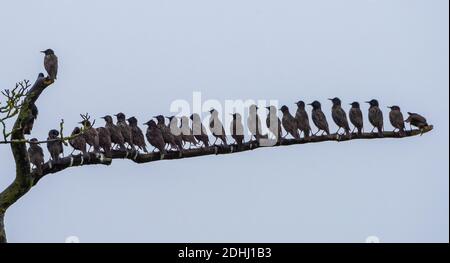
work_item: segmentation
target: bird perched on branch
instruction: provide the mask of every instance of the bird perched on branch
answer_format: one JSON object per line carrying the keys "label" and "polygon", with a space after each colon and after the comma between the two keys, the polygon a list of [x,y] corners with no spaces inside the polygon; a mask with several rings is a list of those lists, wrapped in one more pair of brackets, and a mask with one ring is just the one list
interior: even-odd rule
{"label": "bird perched on branch", "polygon": [[394,106],[387,107],[391,109],[391,110],[389,114],[389,119],[391,124],[394,128],[394,133],[397,128],[399,130],[399,134],[400,136],[404,136],[405,134],[405,129],[404,118],[399,106],[394,105]]}
{"label": "bird perched on branch", "polygon": [[269,111],[268,112],[266,119],[266,124],[269,130],[275,137],[277,142],[280,143],[282,138],[282,124],[277,114],[277,108],[274,106],[269,106],[265,108]]}
{"label": "bird perched on branch", "polygon": [[410,128],[411,130],[411,125],[418,127],[421,131],[422,132],[424,131],[422,130],[428,126],[429,126],[426,119],[422,116],[419,114],[415,113],[407,112],[409,116],[408,117],[405,121],[406,122],[410,124]]}
{"label": "bird perched on branch", "polygon": [[369,111],[368,115],[369,121],[374,127],[371,132],[373,133],[374,129],[377,128],[379,137],[383,137],[383,114],[380,108],[379,109],[379,104],[377,100],[373,99],[365,102],[370,104]]}
{"label": "bird perched on branch", "polygon": [[98,127],[96,130],[98,134],[99,142],[99,147],[103,148],[104,151],[106,156],[110,157],[111,155],[111,147],[112,143],[111,139],[111,135],[109,131],[110,130],[105,127]]}
{"label": "bird perched on branch", "polygon": [[132,141],[132,143],[140,149],[147,153],[148,152],[146,146],[144,135],[142,131],[138,126],[138,121],[135,117],[131,117],[127,119],[129,124],[129,126],[131,129],[132,137],[131,135]]}
{"label": "bird perched on branch", "polygon": [[213,144],[215,145],[218,139],[221,139],[223,145],[227,146],[227,142],[226,135],[223,125],[219,118],[219,113],[215,109],[211,109],[210,112],[211,115],[209,121],[209,127],[211,132],[215,138],[215,140]]}
{"label": "bird perched on branch", "polygon": [[88,152],[92,146],[94,149],[94,153],[100,152],[99,151],[99,136],[98,131],[94,128],[92,127],[92,123],[85,117],[88,116],[80,115],[84,118],[83,121],[82,121],[78,123],[83,125],[84,132],[83,135],[89,147]]}
{"label": "bird perched on branch", "polygon": [[296,101],[297,109],[295,117],[296,120],[298,125],[298,130],[299,128],[300,132],[303,132],[305,138],[310,136],[311,129],[308,115],[305,109],[305,103],[301,100],[297,102]]}
{"label": "bird perched on branch", "polygon": [[117,122],[116,124],[122,134],[125,143],[126,143],[134,150],[133,138],[132,137],[132,131],[131,127],[127,124],[125,114],[120,112],[121,113],[116,114]]}
{"label": "bird perched on branch", "polygon": [[42,167],[44,163],[44,154],[43,150],[39,145],[38,141],[35,137],[30,140],[30,145],[28,149],[28,154],[30,162],[30,163],[34,165],[38,174],[41,175],[42,173]]}
{"label": "bird perched on branch", "polygon": [[360,104],[358,102],[354,102],[350,104],[352,106],[350,110],[349,111],[349,117],[351,122],[354,126],[354,127],[352,131],[352,134],[355,129],[355,127],[358,131],[358,135],[360,135],[362,134],[363,124],[363,117],[362,112],[360,108]]}
{"label": "bird perched on branch", "polygon": [[261,121],[257,112],[259,108],[255,105],[251,105],[249,108],[249,115],[247,119],[247,125],[249,130],[251,134],[255,139],[258,143],[261,139],[266,139],[268,138],[267,134],[262,134],[262,126]]}
{"label": "bird perched on branch", "polygon": [[332,111],[332,118],[338,127],[339,127],[336,133],[338,133],[339,132],[341,128],[345,130],[345,134],[350,137],[350,130],[349,125],[345,111],[343,110],[341,105],[341,101],[339,98],[335,97],[336,98],[328,99],[333,102]]}
{"label": "bird perched on branch", "polygon": [[242,116],[238,113],[233,113],[235,114],[231,114],[233,119],[232,119],[230,127],[230,130],[231,136],[235,141],[238,146],[242,146],[244,139],[244,128],[242,122]]}
{"label": "bird perched on branch", "polygon": [[312,114],[311,113],[313,122],[318,129],[318,130],[314,135],[318,134],[322,129],[322,136],[325,132],[328,135],[330,135],[328,123],[325,115],[322,111],[321,109],[321,105],[319,101],[314,101],[311,103],[307,105],[309,105],[313,107]]}
{"label": "bird perched on branch", "polygon": [[61,139],[60,137],[59,139],[59,131],[53,129],[49,131],[47,141],[47,148],[50,154],[53,161],[58,161],[59,159],[60,154],[63,154],[63,143]]}
{"label": "bird perched on branch", "polygon": [[157,119],[157,126],[160,130],[162,134],[164,140],[167,145],[168,145],[169,149],[175,148],[176,150],[178,147],[176,143],[174,135],[171,133],[170,128],[166,126],[164,116],[160,115],[154,117]]}
{"label": "bird perched on branch", "polygon": [[34,125],[34,121],[37,119],[38,113],[38,109],[34,103],[30,105],[30,112],[31,114],[27,116],[27,119],[24,125],[23,129],[23,133],[28,135],[30,134],[32,130]]}
{"label": "bird perched on branch", "polygon": [[295,139],[300,139],[300,137],[298,129],[298,125],[296,119],[290,114],[289,109],[286,105],[283,105],[280,110],[283,114],[282,121],[281,119],[282,125],[288,134],[292,135]]}
{"label": "bird perched on branch", "polygon": [[192,129],[194,137],[200,142],[202,142],[203,146],[205,147],[209,147],[209,138],[206,130],[199,115],[196,113],[195,113],[191,115],[190,118],[192,121]]}
{"label": "bird perched on branch", "polygon": [[47,49],[43,51],[40,52],[45,54],[44,59],[44,67],[48,74],[48,77],[52,80],[56,80],[57,76],[58,66],[58,59],[53,50],[51,49]]}
{"label": "bird perched on branch", "polygon": [[181,128],[182,139],[185,144],[188,143],[189,143],[189,150],[192,146],[192,145],[196,146],[198,143],[195,137],[191,128],[190,127],[189,122],[189,118],[186,116],[182,116],[181,119],[181,125],[180,130]]}
{"label": "bird perched on branch", "polygon": [[148,126],[146,133],[146,136],[149,143],[156,149],[158,149],[162,157],[163,157],[166,152],[165,147],[166,143],[163,137],[163,135],[160,128],[159,129],[155,121],[151,120],[143,124]]}
{"label": "bird perched on branch", "polygon": [[173,136],[178,149],[181,151],[183,150],[183,142],[181,129],[178,125],[178,118],[175,116],[168,116],[170,117],[166,117],[169,121],[169,128],[170,132]]}
{"label": "bird perched on branch", "polygon": [[86,140],[84,136],[82,135],[81,134],[81,130],[79,127],[75,127],[71,134],[71,138],[72,136],[76,136],[75,137],[69,140],[69,144],[75,149],[72,151],[72,155],[74,151],[77,150],[83,153],[84,156],[86,153]]}
{"label": "bird perched on branch", "polygon": [[114,124],[113,121],[112,117],[109,115],[107,115],[101,118],[105,120],[106,123],[104,127],[108,129],[112,143],[119,146],[121,150],[126,150],[126,148],[124,144],[125,143],[124,138],[122,134],[121,129]]}

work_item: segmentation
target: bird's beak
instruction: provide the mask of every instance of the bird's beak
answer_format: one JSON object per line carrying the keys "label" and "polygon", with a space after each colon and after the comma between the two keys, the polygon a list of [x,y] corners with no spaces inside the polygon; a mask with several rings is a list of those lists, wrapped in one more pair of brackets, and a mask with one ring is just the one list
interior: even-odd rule
{"label": "bird's beak", "polygon": [[40,51],[41,53],[45,53],[45,51]]}
{"label": "bird's beak", "polygon": [[365,103],[370,103],[370,101],[365,101]]}
{"label": "bird's beak", "polygon": [[270,110],[270,107],[264,107],[268,110]]}
{"label": "bird's beak", "polygon": [[387,108],[392,109],[392,106],[387,106]]}
{"label": "bird's beak", "polygon": [[312,103],[311,103],[306,104],[312,106]]}
{"label": "bird's beak", "polygon": [[332,101],[333,99],[332,98],[328,98],[328,100]]}

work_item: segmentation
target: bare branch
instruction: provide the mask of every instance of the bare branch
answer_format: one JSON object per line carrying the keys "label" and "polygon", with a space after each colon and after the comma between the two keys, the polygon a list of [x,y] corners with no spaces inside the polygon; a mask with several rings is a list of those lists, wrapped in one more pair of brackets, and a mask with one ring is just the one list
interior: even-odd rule
{"label": "bare branch", "polygon": [[[83,155],[69,156],[61,159],[56,163],[50,161],[44,164],[42,174],[38,174],[35,170],[32,174],[35,179],[33,184],[35,184],[46,175],[55,173],[70,167],[99,164],[110,165],[113,159],[128,159],[136,163],[146,163],[155,161],[179,159],[210,155],[228,154],[253,150],[260,148],[269,148],[263,146],[259,146],[256,141],[251,141],[240,146],[233,144],[227,147],[221,146],[212,146],[203,148],[189,149],[185,149],[181,155],[179,151],[171,151],[165,154],[162,160],[159,152],[149,153],[143,153],[133,150],[124,151],[116,150],[112,150],[112,155],[109,159],[103,154],[99,154],[89,153],[83,157]],[[299,140],[293,139],[286,139],[282,140],[281,144],[269,147],[283,146],[331,141],[341,142],[358,139],[372,139],[395,138],[403,138],[420,135],[429,132],[434,128],[430,125],[421,130],[417,129],[406,131],[404,136],[400,137],[398,133],[387,131],[383,132],[383,137],[378,137],[378,134],[370,133],[364,133],[360,135],[354,134],[350,137],[335,134],[319,136],[312,136],[307,138],[303,138]]]}

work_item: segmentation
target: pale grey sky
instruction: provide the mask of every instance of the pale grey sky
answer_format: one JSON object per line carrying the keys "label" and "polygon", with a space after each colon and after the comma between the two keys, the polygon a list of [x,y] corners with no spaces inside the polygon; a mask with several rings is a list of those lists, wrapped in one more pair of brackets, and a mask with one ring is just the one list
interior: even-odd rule
{"label": "pale grey sky", "polygon": [[[118,159],[109,167],[99,166],[68,169],[56,175],[50,175],[8,211],[6,218],[7,234],[10,242],[63,242],[67,236],[76,235],[83,242],[364,242],[367,236],[375,235],[385,242],[448,242],[449,238],[449,113],[449,54],[448,1],[380,0],[263,1],[259,0],[192,1],[5,1],[0,6],[0,88],[9,88],[24,77],[33,80],[43,70],[41,50],[52,47],[60,59],[59,79],[38,100],[40,114],[32,135],[42,138],[64,118],[69,131],[79,119],[79,113],[89,112],[96,118],[121,111],[138,117],[141,122],[158,113],[167,114],[172,101],[178,99],[191,100],[193,91],[201,91],[204,99],[276,99],[294,109],[293,102],[299,99],[309,102],[315,99],[321,100],[331,122],[329,97],[338,96],[345,103],[378,98],[388,123],[386,105],[398,104],[404,110],[422,113],[436,129],[422,137],[315,144],[265,149],[237,154],[152,163],[139,165]],[[6,187],[15,176],[9,147],[1,146],[0,189]]]}

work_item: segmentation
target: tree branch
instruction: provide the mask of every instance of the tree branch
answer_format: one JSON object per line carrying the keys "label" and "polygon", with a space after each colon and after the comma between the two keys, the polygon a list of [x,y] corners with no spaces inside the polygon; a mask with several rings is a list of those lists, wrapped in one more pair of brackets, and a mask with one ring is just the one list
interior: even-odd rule
{"label": "tree branch", "polygon": [[422,130],[417,129],[406,131],[404,136],[400,137],[398,133],[387,131],[383,132],[384,137],[378,137],[378,133],[364,133],[360,135],[352,134],[352,138],[342,135],[335,134],[319,136],[312,136],[307,138],[303,138],[299,140],[293,139],[283,139],[281,143],[273,146],[259,146],[256,141],[247,142],[239,147],[235,144],[229,145],[228,147],[220,146],[212,146],[203,148],[185,149],[181,155],[179,151],[171,151],[166,153],[162,160],[159,152],[151,153],[140,153],[136,151],[128,151],[112,150],[112,157],[107,157],[103,154],[98,154],[90,153],[84,156],[80,155],[64,157],[56,163],[48,162],[44,164],[42,174],[38,174],[35,170],[32,174],[34,178],[34,185],[38,183],[44,176],[58,172],[71,167],[100,164],[109,165],[112,163],[112,159],[128,159],[136,163],[146,163],[155,161],[179,159],[210,155],[227,154],[247,151],[262,148],[312,143],[331,141],[339,142],[360,139],[402,138],[420,135],[429,132],[433,129],[432,124]]}

